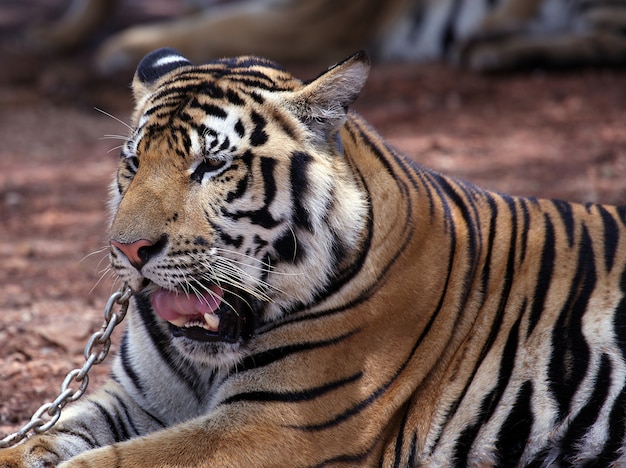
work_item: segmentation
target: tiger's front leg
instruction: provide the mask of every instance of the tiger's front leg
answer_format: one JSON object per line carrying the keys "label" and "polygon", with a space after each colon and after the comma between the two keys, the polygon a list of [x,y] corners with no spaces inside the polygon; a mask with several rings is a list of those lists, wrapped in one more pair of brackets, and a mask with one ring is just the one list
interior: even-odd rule
{"label": "tiger's front leg", "polygon": [[[297,430],[290,430],[281,423],[282,416],[278,413],[236,405],[220,407],[208,414],[148,435],[87,452],[60,465],[64,468],[98,468],[115,467],[134,468],[150,466],[167,467],[212,467],[229,468],[254,467],[309,466],[318,464],[326,455],[324,444],[330,442],[323,437],[313,437]],[[297,456],[293,451],[297,446]]]}
{"label": "tiger's front leg", "polygon": [[49,433],[32,437],[14,447],[0,450],[0,468],[9,468],[27,467],[31,468],[56,466],[60,463],[82,453],[90,454],[97,448],[110,445],[123,440],[127,440],[142,434],[146,434],[162,428],[159,422],[136,405],[120,385],[111,380],[101,389],[88,399],[65,409],[60,420]]}

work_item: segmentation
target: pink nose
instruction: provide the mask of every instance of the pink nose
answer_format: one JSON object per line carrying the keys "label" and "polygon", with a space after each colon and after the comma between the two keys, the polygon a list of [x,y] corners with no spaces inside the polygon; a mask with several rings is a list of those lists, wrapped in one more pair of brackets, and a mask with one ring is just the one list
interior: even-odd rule
{"label": "pink nose", "polygon": [[115,240],[111,240],[111,244],[122,252],[127,257],[130,262],[137,270],[141,270],[141,269],[149,259],[151,255],[150,247],[154,246],[153,242],[145,239],[141,239],[136,241],[128,243],[119,242]]}

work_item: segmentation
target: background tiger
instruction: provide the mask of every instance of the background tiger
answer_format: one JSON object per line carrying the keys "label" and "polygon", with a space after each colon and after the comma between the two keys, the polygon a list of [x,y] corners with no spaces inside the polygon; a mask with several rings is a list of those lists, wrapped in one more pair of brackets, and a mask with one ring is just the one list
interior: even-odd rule
{"label": "background tiger", "polygon": [[196,66],[170,48],[150,53],[138,66],[133,85],[136,104],[133,131],[121,153],[117,179],[112,188],[111,262],[120,278],[135,289],[134,304],[110,381],[95,395],[67,410],[53,432],[0,453],[0,466],[47,466],[75,456],[66,466],[480,466],[624,464],[626,365],[624,331],[626,275],[626,208],[512,197],[486,191],[410,164],[354,113],[345,113],[366,81],[369,64],[364,52],[355,55],[305,84],[264,58],[242,57]]}
{"label": "background tiger", "polygon": [[[446,60],[478,70],[503,70],[524,67],[564,67],[586,65],[622,65],[626,60],[626,2],[621,0],[360,0],[355,2],[328,0],[244,0],[208,1],[188,0],[190,13],[162,23],[134,26],[111,37],[101,47],[97,55],[98,69],[110,73],[121,68],[132,68],[146,53],[159,47],[174,46],[193,60],[204,61],[219,57],[252,53],[283,61],[296,61],[316,59],[334,61],[364,46],[374,50],[376,57],[387,60]],[[73,0],[65,15],[56,23],[31,35],[30,40],[41,48],[64,50],[80,47],[114,11],[116,4],[123,8],[123,2],[108,0]]]}

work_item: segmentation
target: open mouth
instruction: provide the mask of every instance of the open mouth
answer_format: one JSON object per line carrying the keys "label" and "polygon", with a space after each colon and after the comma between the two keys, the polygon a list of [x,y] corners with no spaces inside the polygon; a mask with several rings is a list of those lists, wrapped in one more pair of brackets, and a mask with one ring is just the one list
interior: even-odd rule
{"label": "open mouth", "polygon": [[216,285],[212,285],[201,294],[187,294],[182,292],[159,289],[152,294],[151,301],[153,309],[159,316],[168,322],[171,333],[176,337],[184,337],[195,341],[212,342],[223,342],[234,343],[249,336],[251,318],[250,301],[245,300],[245,296],[226,291]]}

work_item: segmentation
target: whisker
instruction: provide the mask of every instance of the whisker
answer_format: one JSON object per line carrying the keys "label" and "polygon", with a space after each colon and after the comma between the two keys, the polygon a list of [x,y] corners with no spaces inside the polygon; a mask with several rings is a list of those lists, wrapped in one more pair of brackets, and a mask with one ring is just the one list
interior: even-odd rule
{"label": "whisker", "polygon": [[[216,285],[233,296],[250,306],[248,299],[252,298],[264,302],[272,302],[274,294],[292,295],[254,274],[255,270],[275,274],[282,274],[274,271],[272,265],[249,255],[238,252],[220,248],[215,248],[220,254],[213,255],[210,261],[198,254],[191,254],[192,263],[177,266],[180,287],[188,296],[193,294],[200,300],[208,302],[210,297],[215,298],[219,296],[210,285]],[[236,313],[236,308],[223,297],[218,298]],[[242,258],[237,261],[224,255],[221,253],[234,254]],[[287,275],[300,275],[301,273],[281,273]]]}
{"label": "whisker", "polygon": [[[272,299],[262,291],[256,288],[249,286],[245,283],[239,278],[235,277],[231,272],[227,272],[220,270],[217,277],[222,280],[227,284],[247,293],[252,296],[262,301],[268,302]],[[215,277],[210,277],[207,275],[203,275],[204,279],[210,280]]]}
{"label": "whisker", "polygon": [[130,125],[113,115],[97,107],[94,107],[95,110],[109,117],[123,125],[132,131],[134,130]]}
{"label": "whisker", "polygon": [[[230,289],[223,288],[225,292],[226,291],[239,299],[243,302],[249,307],[251,307],[251,304],[246,300],[247,299],[236,292]],[[238,312],[235,307],[222,297],[221,300],[224,303],[234,312],[237,314]],[[236,288],[238,287],[235,285],[230,285]],[[214,294],[212,291],[210,293]],[[207,279],[209,278],[204,278]],[[242,288],[237,288],[240,289]]]}
{"label": "whisker", "polygon": [[108,154],[119,149],[124,148],[125,145],[118,145],[114,147],[113,147],[107,151],[107,155]]}
{"label": "whisker", "polygon": [[112,278],[114,284],[117,277],[117,276],[111,267],[110,266],[103,270],[100,276],[90,290],[88,294],[92,294],[94,291],[99,285],[106,277]]}
{"label": "whisker", "polygon": [[106,134],[103,136],[98,138],[98,140],[121,140],[126,142],[130,140],[130,137],[121,135],[113,134]]}
{"label": "whisker", "polygon": [[[221,248],[216,248],[216,250],[221,252],[228,253],[232,253],[254,261],[263,265],[263,266],[250,265],[242,261],[233,260],[229,258],[228,261],[234,264],[243,265],[249,268],[267,272],[275,275],[292,276],[301,276],[305,273],[293,272],[283,272],[273,269],[272,265],[254,257],[250,255],[235,251]],[[218,255],[218,259],[225,258]]]}
{"label": "whisker", "polygon": [[[237,313],[237,311],[233,305],[228,302],[228,301],[216,294],[216,293],[206,286],[202,284],[198,285],[204,290],[212,297],[220,299],[220,301],[228,306],[233,312]],[[243,300],[247,305],[247,301],[246,301],[242,298],[231,291],[229,291],[230,293]],[[203,294],[199,294],[200,297]]]}
{"label": "whisker", "polygon": [[223,252],[229,254],[233,254],[238,255],[242,257],[267,266],[267,267],[271,267],[270,266],[262,260],[259,259],[251,255],[241,252],[234,250],[221,248],[219,247],[214,247],[215,251]]}
{"label": "whisker", "polygon": [[[267,289],[273,289],[279,292],[283,292],[274,286],[264,280],[258,279],[246,271],[238,267],[235,263],[243,264],[238,262],[234,262],[229,259],[226,259],[222,257],[218,257],[216,260],[216,266],[220,267],[220,271],[228,272],[232,272],[236,273],[240,281],[243,281],[244,279],[242,275],[253,280],[254,281],[259,283]],[[242,264],[246,267],[248,265]]]}
{"label": "whisker", "polygon": [[87,254],[78,262],[81,263],[85,261],[89,258],[97,254],[99,254],[103,252],[108,251],[109,247],[108,244],[107,246],[103,246],[103,247]]}
{"label": "whisker", "polygon": [[293,238],[294,246],[293,256],[292,261],[296,261],[295,260],[297,256],[297,250],[298,240],[294,230],[293,230],[292,226],[288,226],[289,230],[291,233]]}
{"label": "whisker", "polygon": [[101,268],[102,263],[105,261],[107,261],[108,266],[104,268],[106,269],[111,267],[108,256],[108,254],[106,254],[102,256],[102,257],[98,262],[96,266],[96,268]]}
{"label": "whisker", "polygon": [[186,296],[189,297],[191,285],[187,279],[187,275],[184,271],[180,266],[177,266],[176,268],[182,278],[181,286]]}

